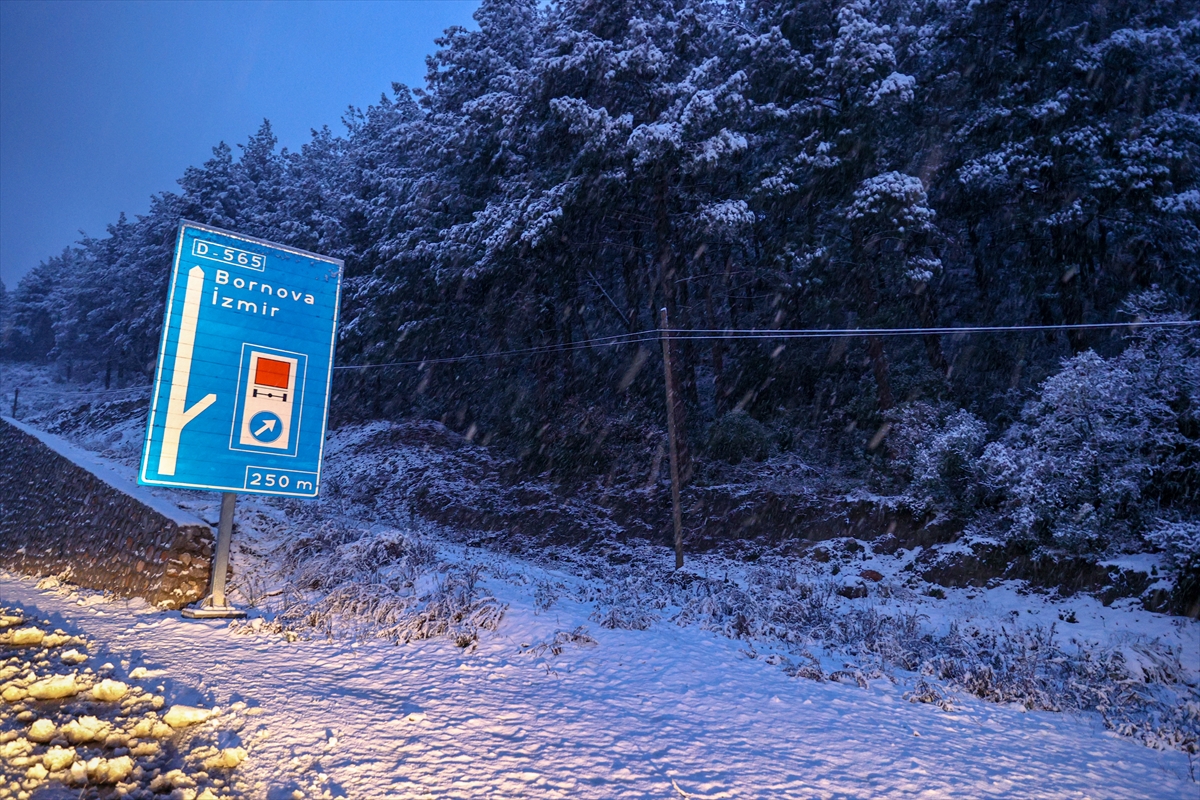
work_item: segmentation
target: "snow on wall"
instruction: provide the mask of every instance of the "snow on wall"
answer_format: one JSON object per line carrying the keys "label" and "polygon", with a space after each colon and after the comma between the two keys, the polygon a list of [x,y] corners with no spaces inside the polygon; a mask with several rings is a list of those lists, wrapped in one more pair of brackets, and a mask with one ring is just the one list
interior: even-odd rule
{"label": "snow on wall", "polygon": [[0,416],[0,567],[29,575],[58,575],[68,572],[71,582],[126,597],[139,596],[163,607],[177,608],[202,598],[207,585],[214,536],[208,524],[137,487],[87,453],[61,439]]}

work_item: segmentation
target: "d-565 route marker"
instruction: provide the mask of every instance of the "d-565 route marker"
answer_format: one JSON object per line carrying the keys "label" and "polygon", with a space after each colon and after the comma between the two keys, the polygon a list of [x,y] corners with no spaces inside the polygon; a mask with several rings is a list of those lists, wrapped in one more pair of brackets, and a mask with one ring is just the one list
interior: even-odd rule
{"label": "d-565 route marker", "polygon": [[224,492],[210,594],[198,609],[188,609],[190,616],[226,616],[240,613],[226,605],[224,587],[236,492],[301,497],[318,496],[334,356],[343,261],[193,222],[183,221],[180,226],[165,315],[145,441],[138,481],[148,485]]}

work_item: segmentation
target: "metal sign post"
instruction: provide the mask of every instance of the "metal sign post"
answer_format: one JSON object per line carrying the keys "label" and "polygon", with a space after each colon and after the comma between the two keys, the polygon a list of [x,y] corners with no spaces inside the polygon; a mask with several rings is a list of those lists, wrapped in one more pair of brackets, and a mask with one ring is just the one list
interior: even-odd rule
{"label": "metal sign post", "polygon": [[223,593],[237,492],[312,498],[318,495],[336,336],[342,261],[185,220],[180,227],[138,480],[141,484],[224,492],[209,597],[188,616],[227,616],[238,612],[229,608]]}
{"label": "metal sign post", "polygon": [[235,493],[223,493],[221,507],[217,538],[211,573],[209,594],[194,608],[185,608],[181,610],[181,615],[186,618],[238,618],[246,616],[245,612],[230,606],[225,595],[226,579],[229,566],[229,554],[231,543],[234,511],[237,497]]}

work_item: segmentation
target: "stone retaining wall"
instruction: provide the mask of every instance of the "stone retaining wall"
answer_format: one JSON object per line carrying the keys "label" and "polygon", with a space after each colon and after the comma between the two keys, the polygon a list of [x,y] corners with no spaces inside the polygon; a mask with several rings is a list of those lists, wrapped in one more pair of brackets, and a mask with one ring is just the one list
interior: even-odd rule
{"label": "stone retaining wall", "polygon": [[165,502],[118,475],[91,455],[60,439],[6,418],[0,418],[0,567],[22,574],[40,576],[65,574],[72,583],[126,597],[139,596],[160,607],[178,608],[202,598],[207,588],[213,544],[213,530],[201,520]]}

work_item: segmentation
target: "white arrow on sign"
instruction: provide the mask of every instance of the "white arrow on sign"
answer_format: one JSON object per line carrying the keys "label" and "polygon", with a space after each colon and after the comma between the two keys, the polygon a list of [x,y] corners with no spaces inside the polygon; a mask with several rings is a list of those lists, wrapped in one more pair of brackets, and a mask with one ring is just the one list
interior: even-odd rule
{"label": "white arrow on sign", "polygon": [[171,386],[158,471],[159,475],[174,475],[181,433],[184,427],[217,400],[216,394],[207,394],[190,408],[186,408],[186,402],[195,337],[205,277],[202,267],[196,266],[189,270],[181,319],[179,338],[174,361]]}
{"label": "white arrow on sign", "polygon": [[257,430],[253,434],[256,438],[260,437],[265,432],[274,431],[277,419],[269,419]]}

